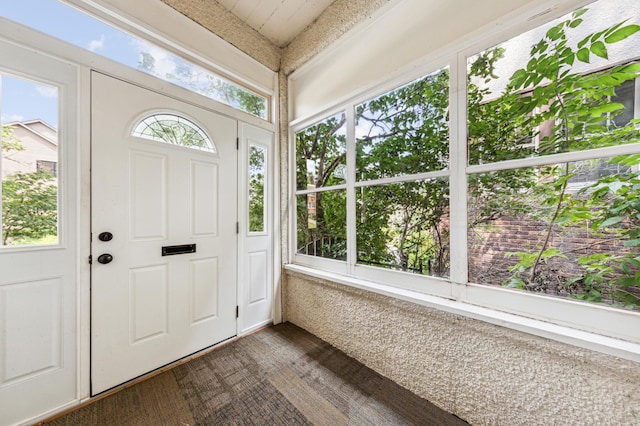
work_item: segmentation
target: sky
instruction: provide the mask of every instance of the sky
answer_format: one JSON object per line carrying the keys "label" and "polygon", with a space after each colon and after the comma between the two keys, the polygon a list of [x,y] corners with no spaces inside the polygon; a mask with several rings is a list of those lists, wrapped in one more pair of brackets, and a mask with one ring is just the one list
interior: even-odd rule
{"label": "sky", "polygon": [[[129,35],[85,14],[58,0],[0,0],[0,16],[32,28],[128,66],[138,69],[224,103],[229,103],[224,95],[211,90],[212,82],[222,83],[219,77],[159,47]],[[53,127],[58,128],[57,99],[53,88],[19,80],[0,65],[0,77],[1,81],[0,116],[2,123],[41,119]],[[142,52],[149,53],[154,59],[153,69],[143,69],[138,66]],[[181,75],[177,80],[168,78],[172,75]]]}
{"label": "sky", "polygon": [[[84,14],[56,0],[0,0],[0,16],[7,18],[73,44],[133,67],[137,66],[141,50],[150,51],[151,47],[147,46],[130,36]],[[35,119],[41,119],[53,127],[58,128],[57,94],[55,88],[27,81],[12,75],[0,68],[2,78],[0,112],[3,123]]]}

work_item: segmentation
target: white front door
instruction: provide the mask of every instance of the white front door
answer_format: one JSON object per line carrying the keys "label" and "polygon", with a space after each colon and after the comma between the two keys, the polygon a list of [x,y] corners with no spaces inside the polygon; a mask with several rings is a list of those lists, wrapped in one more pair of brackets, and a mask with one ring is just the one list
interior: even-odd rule
{"label": "white front door", "polygon": [[77,312],[79,288],[78,207],[77,67],[0,40],[0,105],[2,110],[0,140],[0,174],[1,178],[0,215],[1,234],[0,243],[0,426],[32,421],[34,417],[57,410],[77,399],[77,365],[78,359]]}
{"label": "white front door", "polygon": [[[92,79],[92,289],[91,361],[92,394],[97,394],[164,365],[236,335],[237,261],[237,125],[236,121],[181,101],[93,72]],[[131,135],[135,131],[142,132],[141,137]]]}

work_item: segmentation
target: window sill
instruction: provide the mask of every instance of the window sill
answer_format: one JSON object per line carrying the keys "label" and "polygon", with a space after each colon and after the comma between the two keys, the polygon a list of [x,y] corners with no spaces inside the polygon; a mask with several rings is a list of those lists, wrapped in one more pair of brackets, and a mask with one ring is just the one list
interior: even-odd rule
{"label": "window sill", "polygon": [[630,342],[543,321],[500,311],[493,309],[422,293],[412,290],[408,290],[364,280],[344,275],[319,270],[299,265],[287,264],[285,270],[304,276],[325,280],[405,301],[438,310],[482,321],[564,343],[610,355],[636,362],[640,362],[640,344]]}

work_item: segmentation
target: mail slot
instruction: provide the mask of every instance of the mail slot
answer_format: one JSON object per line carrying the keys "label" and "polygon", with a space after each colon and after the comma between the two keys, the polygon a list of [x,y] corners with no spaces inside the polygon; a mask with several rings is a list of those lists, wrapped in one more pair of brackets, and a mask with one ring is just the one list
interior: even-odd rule
{"label": "mail slot", "polygon": [[163,246],[162,249],[162,256],[177,255],[181,254],[194,253],[196,252],[196,244],[189,244],[185,245]]}

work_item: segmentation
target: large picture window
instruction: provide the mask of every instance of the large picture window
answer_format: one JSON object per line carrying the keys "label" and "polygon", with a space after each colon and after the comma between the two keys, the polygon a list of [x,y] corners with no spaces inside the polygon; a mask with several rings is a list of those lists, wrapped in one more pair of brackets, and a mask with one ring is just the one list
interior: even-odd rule
{"label": "large picture window", "polygon": [[[469,177],[469,260],[470,280],[481,284],[498,285],[556,296],[562,296],[629,309],[640,309],[640,230],[640,181],[638,173],[639,154],[628,154],[625,145],[640,143],[640,133],[635,115],[635,83],[640,67],[628,54],[615,53],[615,45],[633,37],[640,27],[623,22],[604,22],[587,9],[581,9],[543,29],[535,29],[468,59],[468,147],[470,165],[486,164],[484,173],[471,173]],[[498,76],[502,61],[508,61],[509,78]],[[571,153],[578,151],[584,161],[573,161]],[[508,160],[525,158],[526,162],[504,163]],[[536,40],[528,50],[524,40]]]}
{"label": "large picture window", "polygon": [[[638,342],[637,333],[625,325],[608,327],[611,310],[637,320],[640,309],[640,31],[640,6],[630,1],[626,8],[611,0],[601,0],[495,45],[497,37],[452,55],[449,65],[380,95],[368,93],[343,104],[344,113],[323,121],[326,130],[346,119],[346,132],[335,138],[331,150],[324,150],[312,137],[324,133],[320,125],[295,124],[297,169],[298,245],[294,260],[300,265],[465,302]],[[313,160],[310,152],[333,154],[322,163]],[[325,263],[311,260],[324,255],[341,262]],[[328,231],[309,238],[311,229],[322,226]],[[326,251],[327,245],[318,241],[331,241],[332,250]]]}
{"label": "large picture window", "polygon": [[445,277],[449,274],[449,195],[447,179],[418,179],[447,173],[449,154],[449,73],[446,67],[404,86],[356,106],[356,202],[357,263],[418,274]]}
{"label": "large picture window", "polygon": [[[355,106],[355,147],[348,151],[346,140],[346,113],[341,113],[296,133],[298,254],[344,260],[349,263],[446,278],[449,274],[449,202],[448,179],[449,137],[449,70],[444,68],[399,88]],[[347,155],[355,159],[356,166],[352,173],[356,198],[348,198],[345,189],[348,180]],[[354,206],[356,239],[348,243],[347,222],[349,205]],[[351,259],[347,253],[357,253]],[[339,187],[331,190],[326,187]]]}

